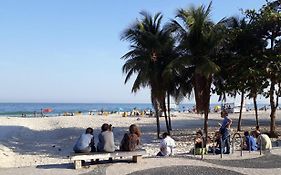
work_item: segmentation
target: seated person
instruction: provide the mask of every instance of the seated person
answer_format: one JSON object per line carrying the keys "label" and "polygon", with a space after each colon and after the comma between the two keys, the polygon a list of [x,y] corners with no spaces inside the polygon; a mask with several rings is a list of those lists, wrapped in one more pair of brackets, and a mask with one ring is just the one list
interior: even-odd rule
{"label": "seated person", "polygon": [[252,133],[252,134],[254,137],[255,138],[256,138],[261,134],[259,126],[257,125],[255,129]]}
{"label": "seated person", "polygon": [[212,153],[216,152],[214,153],[219,154],[222,152],[220,152],[221,148],[221,135],[219,131],[216,131],[215,134],[212,147],[209,147],[208,152],[208,153]]}
{"label": "seated person", "polygon": [[200,130],[196,132],[195,143],[195,148],[203,148],[204,147],[203,140],[203,134],[201,130]]}
{"label": "seated person", "polygon": [[260,134],[257,138],[257,140],[258,148],[264,150],[268,150],[272,149],[272,144],[270,139],[268,135],[266,134]]}
{"label": "seated person", "polygon": [[113,133],[111,129],[111,125],[110,125],[106,123],[104,123],[101,128],[101,132],[98,136],[99,141],[97,147],[97,151],[100,152],[114,152],[115,150],[114,140],[114,136]]}
{"label": "seated person", "polygon": [[82,134],[77,141],[73,148],[74,152],[77,153],[85,153],[94,152],[96,151],[95,146],[93,134],[93,129],[91,128],[87,128],[85,133]]}
{"label": "seated person", "polygon": [[136,150],[138,145],[140,145],[140,139],[141,133],[138,127],[134,124],[130,125],[129,129],[129,133],[125,133],[121,142],[120,149],[122,151],[132,151]]}
{"label": "seated person", "polygon": [[175,144],[174,138],[173,140],[167,132],[165,132],[164,134],[163,132],[162,138],[163,138],[160,143],[160,152],[156,155],[159,156],[168,156],[173,155],[173,147],[174,149],[176,145]]}
{"label": "seated person", "polygon": [[248,150],[255,151],[257,150],[257,145],[255,140],[253,136],[248,133],[250,132],[246,131],[244,132],[245,140],[246,145],[244,145],[244,150]]}
{"label": "seated person", "polygon": [[194,140],[195,148],[195,154],[203,154],[201,153],[205,154],[207,153],[206,144],[204,141],[203,134],[201,130],[200,130],[196,132],[196,136]]}

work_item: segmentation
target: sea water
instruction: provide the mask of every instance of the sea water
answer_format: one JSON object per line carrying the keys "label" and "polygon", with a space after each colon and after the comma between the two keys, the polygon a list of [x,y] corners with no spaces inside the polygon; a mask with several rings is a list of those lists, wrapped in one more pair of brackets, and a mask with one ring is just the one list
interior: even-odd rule
{"label": "sea water", "polygon": [[[54,116],[61,115],[64,113],[77,113],[77,112],[85,114],[91,112],[89,111],[96,112],[102,111],[113,112],[118,112],[131,111],[135,109],[142,111],[143,110],[153,110],[151,103],[0,103],[0,116],[25,116],[29,117],[34,116],[41,116],[41,111],[48,108],[52,109],[52,112],[45,114],[49,116]],[[177,105],[171,104],[172,111],[185,111],[192,110],[196,104],[181,104]],[[210,107],[211,111],[217,105],[221,104],[211,104]],[[269,105],[267,104],[259,104],[258,107],[259,108]],[[253,105],[246,105],[247,109],[253,109]]]}
{"label": "sea water", "polygon": [[141,110],[147,110],[152,109],[152,108],[151,104],[147,103],[148,104],[136,104],[116,103],[0,103],[0,116],[34,116],[35,113],[39,116],[44,109],[50,109],[53,111],[47,114],[49,116],[54,116],[59,115],[65,113],[88,113],[89,111],[96,112],[102,111],[115,112],[130,111],[134,109],[135,108]]}

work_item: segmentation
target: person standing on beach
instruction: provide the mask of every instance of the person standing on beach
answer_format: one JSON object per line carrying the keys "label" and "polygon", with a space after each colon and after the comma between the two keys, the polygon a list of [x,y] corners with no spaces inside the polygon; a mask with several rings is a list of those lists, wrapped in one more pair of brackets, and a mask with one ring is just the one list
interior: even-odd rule
{"label": "person standing on beach", "polygon": [[222,124],[220,124],[220,130],[219,130],[221,134],[222,138],[222,149],[221,151],[226,154],[229,154],[230,152],[230,127],[232,123],[232,120],[228,117],[228,113],[224,108],[221,112],[221,116],[223,119]]}
{"label": "person standing on beach", "polygon": [[115,150],[114,140],[114,136],[111,127],[112,129],[111,125],[110,125],[106,123],[104,123],[101,128],[101,132],[98,137],[99,141],[97,147],[97,151],[100,152],[114,152]]}
{"label": "person standing on beach", "polygon": [[77,153],[84,153],[95,152],[96,150],[95,151],[95,146],[93,134],[93,129],[91,128],[87,128],[85,133],[82,134],[77,141],[74,147],[73,148],[74,152]]}

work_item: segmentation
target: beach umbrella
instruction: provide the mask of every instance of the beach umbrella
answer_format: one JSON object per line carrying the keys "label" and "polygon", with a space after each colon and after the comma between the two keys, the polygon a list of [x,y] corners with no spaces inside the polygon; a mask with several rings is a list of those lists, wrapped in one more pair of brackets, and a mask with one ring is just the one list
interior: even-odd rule
{"label": "beach umbrella", "polygon": [[52,108],[45,108],[41,111],[44,113],[49,113],[53,111]]}
{"label": "beach umbrella", "polygon": [[221,108],[221,106],[217,105],[214,107],[214,111],[219,111]]}

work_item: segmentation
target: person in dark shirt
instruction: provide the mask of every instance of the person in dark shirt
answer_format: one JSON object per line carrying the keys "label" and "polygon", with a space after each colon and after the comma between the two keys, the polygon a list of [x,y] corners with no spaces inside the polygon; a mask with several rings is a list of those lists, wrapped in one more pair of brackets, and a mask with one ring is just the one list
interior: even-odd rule
{"label": "person in dark shirt", "polygon": [[132,151],[136,150],[139,145],[140,145],[140,139],[141,133],[138,127],[134,124],[130,125],[129,129],[129,133],[125,133],[121,142],[120,149],[122,151]]}
{"label": "person in dark shirt", "polygon": [[203,134],[201,130],[199,130],[196,132],[195,143],[195,148],[204,148],[203,138]]}

